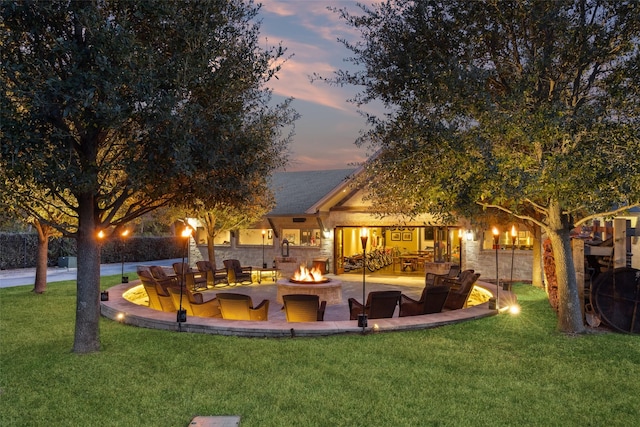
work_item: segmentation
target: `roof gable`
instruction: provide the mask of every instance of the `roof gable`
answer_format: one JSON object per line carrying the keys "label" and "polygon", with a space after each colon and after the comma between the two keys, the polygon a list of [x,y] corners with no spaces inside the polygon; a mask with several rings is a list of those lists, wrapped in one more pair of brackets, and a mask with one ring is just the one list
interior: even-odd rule
{"label": "roof gable", "polygon": [[287,172],[275,172],[272,176],[271,187],[275,194],[276,206],[268,215],[270,216],[279,215],[302,215],[311,207],[330,193],[337,187],[346,182],[355,169],[339,169],[337,170],[311,171]]}

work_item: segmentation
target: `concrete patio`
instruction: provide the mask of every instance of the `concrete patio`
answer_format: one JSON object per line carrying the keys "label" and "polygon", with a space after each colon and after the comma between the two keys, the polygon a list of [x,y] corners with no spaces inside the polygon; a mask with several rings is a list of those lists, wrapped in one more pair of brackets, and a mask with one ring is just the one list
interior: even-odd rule
{"label": "concrete patio", "polygon": [[[362,333],[362,328],[357,326],[357,320],[349,320],[348,298],[353,297],[362,302],[363,294],[362,277],[354,274],[347,274],[338,276],[327,275],[342,281],[342,303],[327,306],[323,322],[288,323],[281,305],[276,302],[276,284],[269,280],[249,285],[223,287],[204,291],[205,299],[211,299],[219,292],[233,292],[251,295],[254,304],[258,304],[264,299],[270,299],[269,321],[240,321],[188,316],[185,323],[176,322],[176,313],[163,312],[133,303],[122,297],[123,292],[138,285],[139,281],[118,285],[109,289],[109,301],[101,301],[101,312],[103,316],[125,324],[141,327],[185,332],[254,337],[267,337],[322,336],[350,333]],[[481,318],[498,314],[496,310],[489,309],[488,301],[468,308],[432,314],[399,318],[397,308],[393,318],[385,319],[369,319],[365,333],[376,332],[401,331],[432,328]],[[365,278],[365,295],[372,291],[383,290],[398,290],[413,298],[418,298],[424,286],[423,277],[369,276]],[[485,291],[495,296],[496,285],[478,281],[474,293],[482,299],[488,295]],[[500,307],[504,310],[517,301],[513,293],[500,289],[499,294]]]}

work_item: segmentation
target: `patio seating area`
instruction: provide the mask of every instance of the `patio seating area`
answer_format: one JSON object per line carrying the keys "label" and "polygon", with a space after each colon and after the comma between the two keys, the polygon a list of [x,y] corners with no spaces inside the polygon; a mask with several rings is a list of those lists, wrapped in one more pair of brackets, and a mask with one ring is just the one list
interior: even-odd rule
{"label": "patio seating area", "polygon": [[[363,329],[357,326],[357,320],[350,320],[349,298],[361,299],[363,293],[362,278],[351,275],[339,275],[339,279],[343,282],[343,300],[341,304],[324,306],[322,321],[296,322],[288,322],[283,305],[276,302],[277,284],[270,281],[249,284],[234,287],[233,292],[249,296],[253,302],[264,301],[260,305],[267,305],[268,321],[260,320],[231,320],[215,317],[187,316],[187,321],[177,324],[176,313],[156,310],[144,305],[134,303],[123,297],[124,293],[138,285],[139,281],[118,285],[109,290],[109,301],[101,301],[102,316],[124,323],[144,327],[169,330],[214,334],[269,337],[298,336],[318,336],[349,333],[361,333]],[[488,299],[496,293],[495,285],[478,281],[471,292],[469,307],[458,310],[444,310],[438,313],[399,317],[400,307],[397,303],[391,318],[370,319],[366,332],[375,332],[420,329],[430,328],[495,315],[497,311],[489,309]],[[407,297],[418,300],[424,289],[424,277],[407,277],[389,276],[383,277],[379,276],[367,277],[365,284],[365,292],[396,291]],[[500,290],[500,303],[502,308],[516,302],[515,297],[511,292]],[[214,289],[201,291],[204,301],[211,300],[219,294],[228,293],[226,289]],[[264,304],[265,299],[272,304]],[[145,296],[144,291],[137,293]]]}

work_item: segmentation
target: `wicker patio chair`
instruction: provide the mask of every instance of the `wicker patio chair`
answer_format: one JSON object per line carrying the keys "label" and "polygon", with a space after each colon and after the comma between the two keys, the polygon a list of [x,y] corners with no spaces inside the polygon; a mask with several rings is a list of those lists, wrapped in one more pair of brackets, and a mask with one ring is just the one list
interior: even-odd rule
{"label": "wicker patio chair", "polygon": [[[206,301],[205,301],[202,293],[191,291],[188,285],[183,289],[182,298],[182,306],[186,311],[187,315],[205,317],[222,318],[220,307],[216,298]],[[173,303],[175,307],[180,307],[180,287],[170,287],[168,290],[172,298]]]}
{"label": "wicker patio chair", "polygon": [[223,261],[224,264],[227,271],[227,279],[229,284],[233,284],[252,283],[252,267],[242,267],[240,261],[236,259],[228,259]]}
{"label": "wicker patio chair", "polygon": [[171,297],[167,290],[160,285],[157,280],[156,281],[148,270],[138,270],[138,275],[148,296],[150,308],[162,311],[171,312],[175,312],[176,310]]}
{"label": "wicker patio chair", "polygon": [[227,274],[227,268],[217,269],[215,263],[207,260],[202,261],[196,261],[197,270],[206,274],[207,284],[208,287],[214,287],[217,285],[228,285]]}
{"label": "wicker patio chair", "polygon": [[365,313],[369,319],[386,318],[392,318],[396,307],[399,303],[401,295],[401,291],[373,291],[368,294],[365,307],[354,298],[349,298],[348,300],[350,313],[350,320],[357,320],[359,315],[363,313],[363,307]]}
{"label": "wicker patio chair", "polygon": [[423,290],[419,300],[415,300],[403,294],[401,295],[399,317],[411,316],[435,313],[441,312],[443,308],[449,292],[449,286],[440,285],[436,286],[426,286]]}
{"label": "wicker patio chair", "polygon": [[480,273],[471,273],[457,280],[453,279],[443,279],[443,285],[450,287],[449,293],[445,302],[444,309],[452,310],[464,308],[470,295],[475,283],[480,276]]}
{"label": "wicker patio chair", "polygon": [[[457,278],[460,274],[460,266],[456,265],[452,265],[447,273],[443,274],[439,274],[427,272],[425,276],[425,286],[434,286],[439,285],[439,281],[443,278]],[[473,272],[473,270],[470,271]]]}
{"label": "wicker patio chair", "polygon": [[236,320],[251,320],[264,321],[268,320],[269,300],[265,299],[259,305],[254,307],[250,296],[242,294],[232,293],[228,293],[217,293],[217,298],[223,319]]}
{"label": "wicker patio chair", "polygon": [[323,321],[326,305],[326,301],[320,302],[318,295],[292,294],[282,296],[287,322],[308,322]]}
{"label": "wicker patio chair", "polygon": [[177,262],[172,264],[173,269],[177,276],[180,283],[184,277],[188,287],[195,291],[199,289],[207,289],[207,278],[206,273],[195,271],[186,263],[181,262]]}

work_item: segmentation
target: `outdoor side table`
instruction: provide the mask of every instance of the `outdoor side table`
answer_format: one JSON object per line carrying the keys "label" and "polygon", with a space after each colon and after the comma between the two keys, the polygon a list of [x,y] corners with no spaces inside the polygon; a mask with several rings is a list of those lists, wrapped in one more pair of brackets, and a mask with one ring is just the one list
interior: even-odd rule
{"label": "outdoor side table", "polygon": [[269,274],[274,283],[277,282],[279,269],[277,268],[253,268],[253,269],[257,274],[256,273],[257,283],[261,283],[263,276],[269,277]]}

